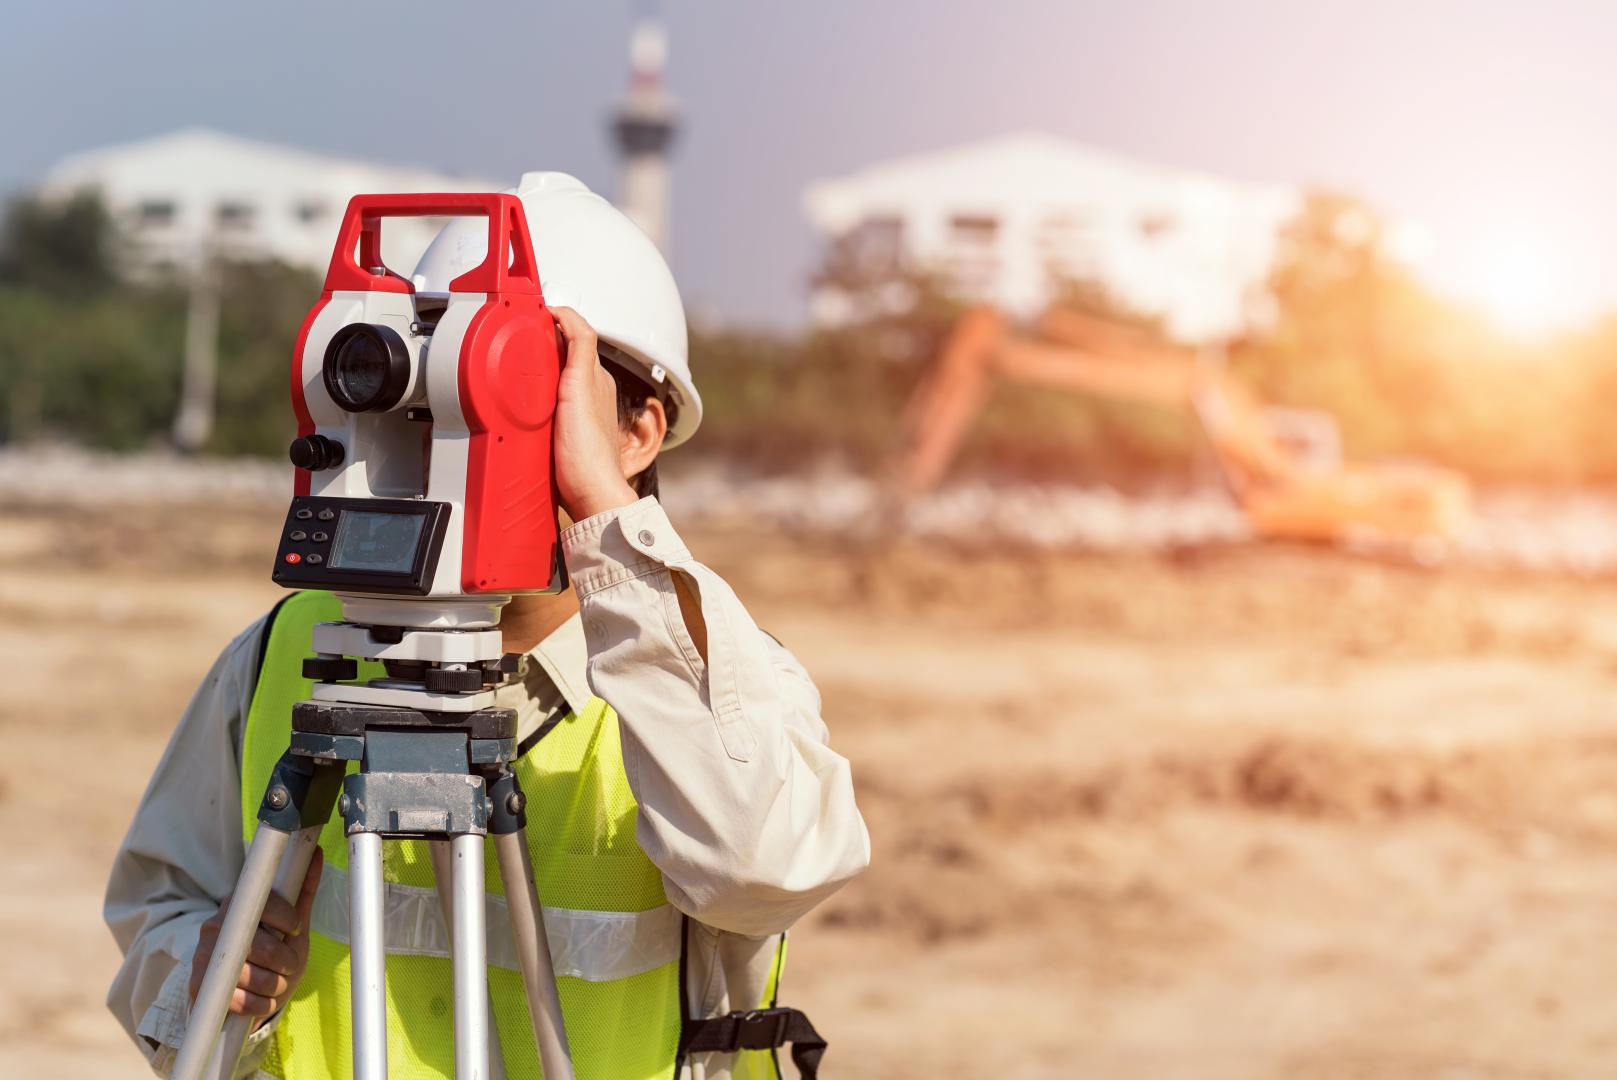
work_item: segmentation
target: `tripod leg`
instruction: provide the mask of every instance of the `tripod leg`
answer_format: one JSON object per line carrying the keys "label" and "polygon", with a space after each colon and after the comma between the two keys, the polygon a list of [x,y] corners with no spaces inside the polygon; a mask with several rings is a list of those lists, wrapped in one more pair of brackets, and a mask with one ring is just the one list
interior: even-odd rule
{"label": "tripod leg", "polygon": [[565,1028],[529,850],[524,831],[495,833],[495,850],[507,900],[543,1074],[546,1080],[572,1080],[573,1073]]}
{"label": "tripod leg", "polygon": [[209,1063],[243,966],[284,852],[290,844],[292,833],[261,822],[247,851],[244,864],[191,1012],[186,1035],[171,1073],[172,1080],[201,1080]]}
{"label": "tripod leg", "polygon": [[384,892],[381,837],[377,833],[355,832],[349,837],[351,990],[353,1034],[353,1075],[356,1080],[387,1080],[387,1052],[384,929]]}
{"label": "tripod leg", "polygon": [[[297,899],[318,844],[321,830],[319,825],[299,830],[292,839],[281,858],[272,886],[278,895],[293,901]],[[253,1028],[254,1017],[231,1013],[216,1046],[207,1074],[217,1080],[232,1080],[244,1045]]]}
{"label": "tripod leg", "polygon": [[488,1069],[489,1010],[484,909],[484,877],[483,835],[463,834],[452,838],[452,951],[456,1080],[486,1080]]}
{"label": "tripod leg", "polygon": [[[453,892],[451,885],[453,863],[450,842],[436,840],[427,842],[434,870],[435,881],[447,932],[453,933]],[[487,1026],[490,1033],[489,1044],[489,1080],[505,1080],[506,1076],[502,1050],[498,1034],[498,1028],[493,1016],[492,994],[489,1003],[489,1015]]]}

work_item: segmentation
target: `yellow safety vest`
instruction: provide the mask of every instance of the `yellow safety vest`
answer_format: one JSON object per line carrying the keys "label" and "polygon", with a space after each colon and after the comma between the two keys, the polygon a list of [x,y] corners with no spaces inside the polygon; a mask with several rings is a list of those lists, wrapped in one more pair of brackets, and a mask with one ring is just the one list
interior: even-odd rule
{"label": "yellow safety vest", "polygon": [[[528,837],[556,967],[563,1013],[578,1080],[634,1080],[675,1075],[680,1037],[684,919],[666,900],[659,872],[635,840],[637,805],[624,773],[617,716],[597,697],[580,713],[568,713],[513,765],[527,799]],[[389,1076],[397,1079],[453,1076],[452,973],[429,854],[423,841],[387,841],[384,850]],[[350,983],[347,926],[347,848],[339,815],[321,833],[325,872],[311,920],[309,967],[279,1020],[263,1071],[297,1080],[351,1077]],[[330,593],[307,591],[290,595],[273,617],[243,738],[241,769],[244,840],[250,843],[270,771],[289,743],[292,705],[310,696],[312,683],[300,675],[315,623],[341,620],[340,602]],[[491,1001],[506,1072],[512,1078],[541,1076],[525,995],[504,913],[503,889],[491,843],[486,853]],[[754,1049],[736,1055],[737,1078],[779,1076],[772,1052]],[[781,948],[760,1008],[773,1002],[785,948]],[[383,674],[379,662],[360,663],[360,680]]]}

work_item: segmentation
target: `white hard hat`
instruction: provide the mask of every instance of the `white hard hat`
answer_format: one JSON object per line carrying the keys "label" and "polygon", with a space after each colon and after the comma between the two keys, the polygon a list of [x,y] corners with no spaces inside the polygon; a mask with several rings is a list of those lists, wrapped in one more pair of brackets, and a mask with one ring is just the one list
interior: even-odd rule
{"label": "white hard hat", "polygon": [[[670,270],[654,243],[624,214],[572,176],[556,172],[524,173],[514,192],[524,204],[546,304],[574,308],[591,324],[599,339],[641,369],[638,374],[672,404],[670,425],[663,446],[668,448],[687,440],[699,426],[703,407],[689,370],[687,330],[682,303]],[[447,294],[450,280],[483,262],[486,253],[487,225],[480,218],[455,218],[434,237],[411,275],[416,292]]]}

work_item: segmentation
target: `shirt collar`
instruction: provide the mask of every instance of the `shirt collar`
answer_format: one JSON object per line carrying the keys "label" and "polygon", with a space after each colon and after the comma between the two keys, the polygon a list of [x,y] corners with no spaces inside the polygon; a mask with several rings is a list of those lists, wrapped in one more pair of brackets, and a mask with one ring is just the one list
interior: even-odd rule
{"label": "shirt collar", "polygon": [[582,714],[593,695],[589,688],[586,675],[588,654],[581,616],[575,613],[534,647],[528,655],[539,664],[574,714]]}

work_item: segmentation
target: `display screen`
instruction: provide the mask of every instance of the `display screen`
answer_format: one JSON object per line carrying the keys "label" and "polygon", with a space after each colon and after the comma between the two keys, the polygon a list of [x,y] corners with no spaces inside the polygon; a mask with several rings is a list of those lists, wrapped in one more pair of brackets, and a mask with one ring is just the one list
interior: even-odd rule
{"label": "display screen", "polygon": [[426,519],[424,515],[344,510],[341,516],[329,563],[335,569],[406,573],[412,569],[419,540]]}

